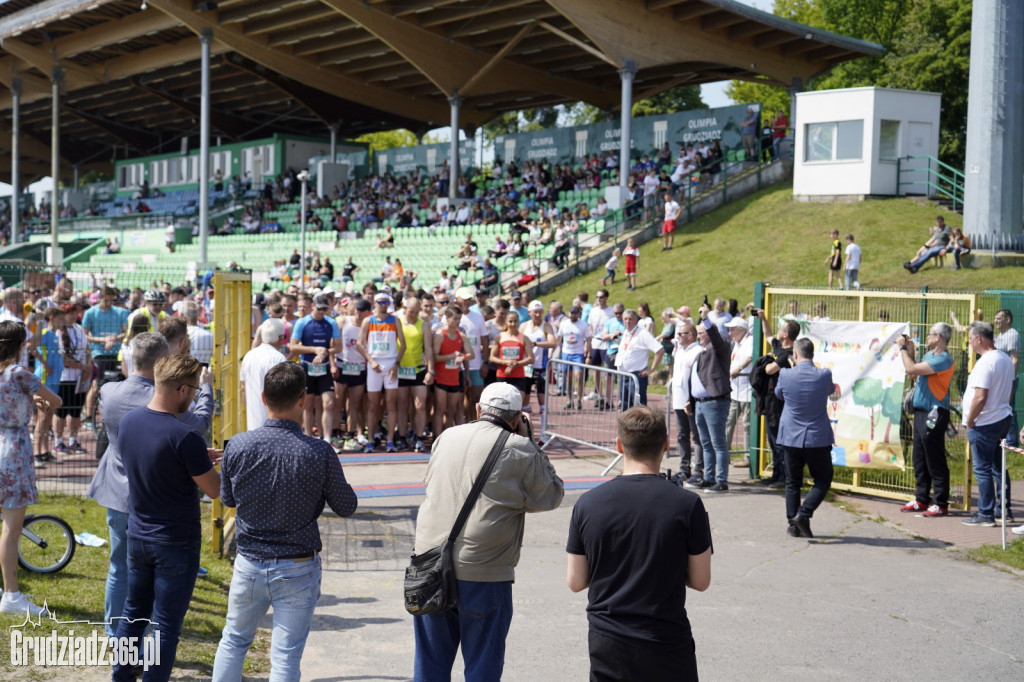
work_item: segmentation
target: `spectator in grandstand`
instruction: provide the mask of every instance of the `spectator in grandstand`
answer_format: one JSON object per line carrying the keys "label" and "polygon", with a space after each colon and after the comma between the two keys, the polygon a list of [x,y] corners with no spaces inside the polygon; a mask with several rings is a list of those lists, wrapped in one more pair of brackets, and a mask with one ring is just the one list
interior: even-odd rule
{"label": "spectator in grandstand", "polygon": [[[61,398],[62,404],[55,412],[54,427],[54,442],[53,453],[58,454],[78,454],[86,452],[77,439],[81,423],[81,414],[87,389],[92,377],[92,362],[85,333],[75,321],[76,306],[66,303],[63,307],[66,314],[58,319],[60,326],[56,331],[63,360],[63,365],[58,394]],[[69,439],[67,445],[64,444],[65,419],[67,423]],[[59,461],[52,458],[44,461]]]}
{"label": "spectator in grandstand", "polygon": [[475,281],[475,285],[480,293],[487,295],[490,290],[499,284],[500,278],[500,273],[496,265],[493,264],[489,258],[485,258],[483,267],[481,272],[482,277]]}
{"label": "spectator in grandstand", "polygon": [[[397,444],[400,449],[412,447],[415,452],[424,452],[427,426],[427,396],[434,382],[435,372],[433,353],[433,336],[429,323],[425,323],[420,316],[422,304],[419,298],[405,295],[402,300],[402,309],[400,317],[406,348],[398,367],[397,427],[399,438]],[[412,407],[412,429],[409,428],[409,415]]]}
{"label": "spectator in grandstand", "polygon": [[590,674],[592,680],[697,680],[698,674],[694,641],[685,608],[686,587],[704,592],[710,584],[712,546],[709,520],[700,497],[659,478],[659,470],[669,444],[663,415],[644,407],[623,412],[617,421],[616,449],[623,454],[623,475],[583,494],[573,508],[567,544],[567,584],[574,593],[589,587],[588,603]]}
{"label": "spectator in grandstand", "polygon": [[461,373],[466,360],[475,354],[468,336],[460,327],[463,315],[461,307],[449,304],[443,310],[444,326],[433,335],[433,346],[435,366],[435,391],[433,432],[436,439],[445,428],[453,426],[463,421],[463,398],[466,386],[466,378]]}
{"label": "spectator in grandstand", "polygon": [[[362,297],[350,303],[347,314],[339,315],[336,319],[341,329],[341,352],[335,355],[334,385],[337,410],[341,415],[347,415],[347,433],[344,442],[340,444],[335,443],[335,447],[353,450],[364,447],[368,442],[363,432],[365,426],[364,421],[363,399],[367,381],[367,367],[365,359],[357,348],[363,321],[371,314],[372,306],[371,301]],[[346,424],[338,424],[344,428]]]}
{"label": "spectator in grandstand", "polygon": [[272,318],[261,324],[257,331],[257,335],[262,342],[246,353],[241,362],[239,373],[240,390],[246,405],[247,429],[251,431],[262,426],[267,417],[266,405],[262,399],[264,377],[270,368],[286,359],[282,351],[286,344],[285,326],[283,320]]}
{"label": "spectator in grandstand", "polygon": [[507,252],[507,245],[502,239],[501,235],[495,235],[495,244],[494,248],[488,251],[489,256],[496,258],[505,256]]}
{"label": "spectator in grandstand", "polygon": [[936,216],[934,231],[931,237],[919,250],[913,259],[903,263],[903,267],[914,275],[930,258],[944,256],[948,251],[949,243],[952,236],[952,229],[944,222],[944,216]]}
{"label": "spectator in grandstand", "polygon": [[[86,494],[107,509],[107,522],[110,540],[110,562],[106,584],[104,613],[108,636],[114,636],[117,626],[116,618],[122,615],[128,584],[127,548],[128,506],[128,485],[118,441],[120,418],[131,410],[145,406],[152,399],[154,382],[154,368],[156,361],[170,353],[167,342],[160,334],[146,332],[138,335],[133,344],[133,372],[122,382],[109,382],[100,389],[100,404],[109,442]],[[178,415],[178,419],[198,433],[205,433],[213,416],[212,372],[205,370],[200,376],[201,393],[191,410]]]}
{"label": "spectator in grandstand", "polygon": [[715,493],[728,491],[729,445],[725,438],[729,407],[730,387],[729,383],[730,345],[720,334],[716,325],[709,317],[710,310],[705,304],[700,307],[700,321],[697,327],[698,337],[702,349],[692,367],[689,386],[689,398],[686,409],[688,414],[694,414],[703,450],[705,462],[705,480],[701,485],[702,489]]}
{"label": "spectator in grandstand", "polygon": [[758,156],[757,143],[757,136],[760,119],[758,115],[753,108],[748,108],[746,118],[740,123],[743,144],[746,152],[746,161],[757,160]]}
{"label": "spectator in grandstand", "polygon": [[166,247],[171,254],[175,253],[176,238],[173,220],[168,220],[165,229],[165,243]]}
{"label": "spectator in grandstand", "polygon": [[390,226],[387,225],[386,232],[378,232],[376,248],[380,249],[391,248],[395,248],[395,239]]}
{"label": "spectator in grandstand", "polygon": [[[379,435],[381,440],[386,442],[386,452],[397,452],[393,438],[397,427],[397,396],[399,366],[406,349],[402,326],[397,317],[388,311],[394,300],[388,293],[380,292],[374,296],[374,313],[363,321],[357,347],[367,362],[367,416],[368,429],[376,430],[381,410],[381,393],[383,393],[387,432]],[[369,442],[364,449],[368,453],[373,453],[375,443]]]}
{"label": "spectator in grandstand", "polygon": [[330,304],[326,296],[317,293],[312,302],[313,308],[311,313],[303,317],[295,324],[289,344],[290,353],[300,355],[302,364],[307,376],[307,397],[304,410],[304,425],[306,434],[314,437],[318,434],[325,439],[329,439],[333,429],[334,413],[334,395],[332,379],[335,355],[340,351],[340,331],[335,320],[327,316]]}
{"label": "spectator in grandstand", "polygon": [[372,281],[378,283],[383,283],[389,281],[394,266],[393,266],[390,255],[385,257],[385,261],[380,270],[380,277],[372,278]]}
{"label": "spectator in grandstand", "polygon": [[354,273],[359,270],[359,266],[354,263],[352,256],[348,256],[345,264],[343,265],[341,281],[344,282],[349,282],[354,280]]}
{"label": "spectator in grandstand", "polygon": [[[60,408],[61,399],[18,362],[24,351],[27,342],[25,326],[14,321],[0,321],[0,390],[5,398],[0,405],[0,418],[4,426],[0,435],[0,502],[3,508],[3,533],[0,537],[0,569],[3,581],[3,595],[0,599],[0,612],[34,617],[42,615],[47,609],[37,605],[20,592],[18,580],[18,548],[26,507],[37,502],[38,497],[33,466],[30,426],[33,416],[33,409],[37,402],[46,410]],[[5,294],[5,305],[11,304]]]}
{"label": "spectator in grandstand", "polygon": [[[45,387],[57,395],[63,371],[63,358],[60,347],[59,334],[64,325],[65,312],[61,307],[52,306],[43,313],[47,325],[38,333],[39,340],[34,374]],[[37,468],[45,468],[46,463],[56,461],[52,454],[50,441],[52,422],[54,412],[47,403],[44,409],[37,409],[33,447],[34,463]]]}

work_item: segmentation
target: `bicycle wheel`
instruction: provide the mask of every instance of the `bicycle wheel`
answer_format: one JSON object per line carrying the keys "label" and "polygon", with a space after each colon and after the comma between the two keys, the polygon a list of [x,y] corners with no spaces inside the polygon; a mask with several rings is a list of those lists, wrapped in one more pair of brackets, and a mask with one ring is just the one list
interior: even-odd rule
{"label": "bicycle wheel", "polygon": [[39,573],[54,573],[63,569],[73,558],[76,545],[73,530],[63,519],[52,515],[35,515],[26,517],[18,547],[18,562],[24,569]]}

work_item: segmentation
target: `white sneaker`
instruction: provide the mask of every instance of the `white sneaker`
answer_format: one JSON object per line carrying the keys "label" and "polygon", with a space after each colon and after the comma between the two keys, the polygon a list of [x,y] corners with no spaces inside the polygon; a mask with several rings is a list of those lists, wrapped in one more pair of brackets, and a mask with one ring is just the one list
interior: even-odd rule
{"label": "white sneaker", "polygon": [[23,614],[27,613],[32,616],[37,616],[49,612],[46,608],[36,605],[25,594],[19,594],[18,599],[9,599],[9,593],[4,593],[2,599],[0,599],[0,612],[12,614]]}
{"label": "white sneaker", "polygon": [[593,391],[592,392],[584,396],[583,400],[588,400],[590,401],[595,400],[599,397],[597,393]]}
{"label": "white sneaker", "polygon": [[1024,535],[1024,525],[1022,525],[1011,529],[1011,532],[1018,535]]}

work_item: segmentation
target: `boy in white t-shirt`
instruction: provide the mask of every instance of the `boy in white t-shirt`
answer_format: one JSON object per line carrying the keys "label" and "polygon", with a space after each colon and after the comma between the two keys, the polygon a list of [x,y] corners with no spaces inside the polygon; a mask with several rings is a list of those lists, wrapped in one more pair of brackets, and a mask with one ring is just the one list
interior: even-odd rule
{"label": "boy in white t-shirt", "polygon": [[861,288],[858,277],[861,259],[861,247],[855,243],[853,233],[846,236],[847,245],[845,249],[846,262],[845,267],[845,289],[850,291],[851,285],[859,291]]}
{"label": "boy in white t-shirt", "polygon": [[614,284],[614,281],[616,273],[617,262],[620,254],[620,249],[615,248],[606,264],[606,276],[601,281],[602,285]]}

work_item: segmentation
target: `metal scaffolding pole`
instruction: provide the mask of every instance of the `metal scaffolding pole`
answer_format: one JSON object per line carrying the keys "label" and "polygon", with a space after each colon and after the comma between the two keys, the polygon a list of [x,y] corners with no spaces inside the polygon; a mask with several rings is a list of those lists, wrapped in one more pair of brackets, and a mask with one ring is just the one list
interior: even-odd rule
{"label": "metal scaffolding pole", "polygon": [[624,60],[623,67],[619,71],[621,83],[620,142],[619,177],[620,200],[623,206],[629,201],[627,194],[631,155],[631,118],[633,87],[633,83],[637,68],[634,60]]}
{"label": "metal scaffolding pole", "polygon": [[11,166],[12,174],[11,183],[12,187],[11,210],[11,244],[18,244],[20,236],[20,201],[21,197],[20,174],[20,100],[22,89],[22,82],[20,78],[15,78],[12,87],[12,159]]}
{"label": "metal scaffolding pole", "polygon": [[451,142],[449,158],[449,194],[450,206],[454,209],[454,202],[458,195],[459,156],[458,151],[460,124],[460,110],[463,99],[456,95],[448,98],[451,109]]}
{"label": "metal scaffolding pole", "polygon": [[210,120],[210,69],[211,45],[213,37],[212,30],[205,29],[200,33],[201,51],[201,90],[200,119],[199,198],[199,233],[200,247],[199,260],[202,265],[208,262],[207,253],[208,227],[209,221],[209,191],[210,185],[209,162]]}
{"label": "metal scaffolding pole", "polygon": [[58,199],[60,168],[60,117],[59,113],[60,101],[60,88],[62,75],[60,67],[55,67],[52,77],[51,148],[51,169],[52,185],[50,210],[51,214],[51,243],[50,266],[59,266],[63,260],[60,253],[58,234],[60,213]]}

